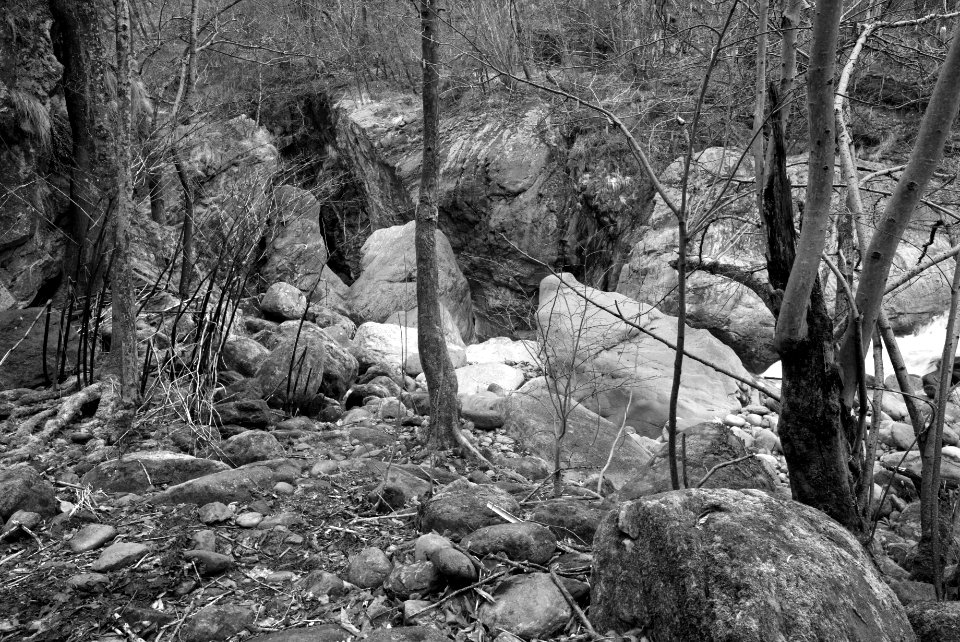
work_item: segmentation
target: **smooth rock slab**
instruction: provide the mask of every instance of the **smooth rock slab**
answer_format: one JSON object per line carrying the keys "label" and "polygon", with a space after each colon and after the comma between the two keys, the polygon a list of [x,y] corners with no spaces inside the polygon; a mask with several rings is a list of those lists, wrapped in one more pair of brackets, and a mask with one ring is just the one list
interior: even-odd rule
{"label": "smooth rock slab", "polygon": [[98,548],[107,542],[115,538],[117,534],[117,529],[111,525],[105,524],[97,524],[91,523],[83,526],[67,543],[68,547],[74,552],[86,552]]}
{"label": "smooth rock slab", "polygon": [[528,522],[498,524],[481,528],[467,536],[460,542],[463,547],[481,557],[489,554],[504,553],[509,558],[516,561],[526,561],[538,564],[544,564],[549,561],[556,549],[557,541],[550,529],[542,525]]}
{"label": "smooth rock slab", "polygon": [[154,504],[167,504],[192,503],[201,505],[216,501],[225,503],[250,501],[253,497],[253,490],[267,491],[279,481],[294,482],[300,473],[300,465],[285,458],[256,463],[200,477],[171,487],[153,497],[150,501]]}
{"label": "smooth rock slab", "polygon": [[915,638],[902,607],[854,536],[824,514],[794,501],[776,499],[759,490],[688,489],[625,502],[605,517],[595,538],[590,619],[598,631],[620,632],[638,629],[656,631],[661,640],[683,640],[764,642],[770,640],[843,640],[867,642],[911,641]]}
{"label": "smooth rock slab", "polygon": [[143,544],[128,542],[120,542],[110,546],[102,552],[100,556],[91,566],[91,570],[95,572],[108,572],[129,566],[137,562],[149,552],[149,547]]}

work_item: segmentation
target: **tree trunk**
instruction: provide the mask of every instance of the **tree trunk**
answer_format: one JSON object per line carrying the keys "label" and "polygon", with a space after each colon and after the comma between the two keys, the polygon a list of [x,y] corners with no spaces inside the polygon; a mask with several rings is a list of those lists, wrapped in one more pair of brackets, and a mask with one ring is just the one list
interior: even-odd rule
{"label": "tree trunk", "polygon": [[420,0],[423,83],[423,159],[419,201],[417,210],[415,239],[417,272],[418,333],[419,353],[429,390],[431,414],[429,443],[432,447],[443,448],[455,445],[459,419],[456,377],[442,330],[436,241],[438,213],[438,192],[439,68],[438,15],[440,0]]}
{"label": "tree trunk", "polygon": [[[849,446],[841,420],[840,391],[841,383],[833,349],[833,324],[826,307],[819,278],[815,276],[805,317],[807,331],[802,339],[792,342],[781,353],[783,377],[780,435],[789,470],[793,498],[824,512],[855,533],[860,534],[864,528],[856,504],[853,485],[848,466]],[[772,154],[764,197],[763,215],[768,239],[767,267],[771,286],[776,290],[784,289],[795,264],[797,236],[794,224],[791,189],[786,170],[786,154],[779,114],[783,111],[775,110],[771,127]],[[783,311],[775,299],[773,313],[779,318]],[[775,90],[769,101],[774,110],[778,100]]]}
{"label": "tree trunk", "polygon": [[120,384],[121,401],[128,405],[136,404],[139,394],[138,380],[139,366],[137,352],[136,317],[136,305],[130,263],[130,223],[133,211],[131,161],[131,134],[132,124],[131,97],[130,18],[128,0],[115,0],[115,14],[117,61],[117,130],[115,135],[117,166],[117,198],[113,224],[114,257],[112,267],[112,312],[114,344],[113,349],[119,356]]}

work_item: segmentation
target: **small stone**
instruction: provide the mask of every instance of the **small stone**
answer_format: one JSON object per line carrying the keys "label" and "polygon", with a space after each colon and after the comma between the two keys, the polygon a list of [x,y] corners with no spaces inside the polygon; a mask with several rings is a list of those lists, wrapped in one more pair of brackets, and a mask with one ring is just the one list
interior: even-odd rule
{"label": "small stone", "polygon": [[347,577],[348,581],[362,588],[373,588],[381,585],[388,577],[393,567],[389,559],[383,551],[375,547],[368,547],[349,558]]}
{"label": "small stone", "polygon": [[180,634],[180,639],[184,642],[219,642],[224,641],[236,635],[245,629],[253,630],[255,615],[251,608],[232,605],[221,605],[217,604],[203,608],[190,618],[184,626]]}
{"label": "small stone", "polygon": [[759,449],[764,449],[772,453],[776,453],[781,452],[781,443],[778,436],[768,429],[764,428],[757,428],[754,433],[754,446]]}
{"label": "small stone", "polygon": [[261,513],[253,511],[245,512],[238,515],[235,520],[236,525],[242,528],[254,528],[260,524],[263,521],[264,517]]}
{"label": "small stone", "polygon": [[548,527],[529,522],[493,525],[481,528],[464,538],[461,543],[464,548],[482,557],[489,554],[503,553],[515,561],[527,561],[537,564],[544,564],[552,557],[557,545],[555,536]]}
{"label": "small stone", "polygon": [[202,506],[199,510],[199,518],[202,523],[207,524],[213,524],[227,521],[233,517],[235,510],[232,506],[228,506],[221,502],[211,502]]}
{"label": "small stone", "polygon": [[402,598],[406,598],[416,593],[427,593],[437,584],[438,574],[432,562],[427,561],[395,566],[384,583],[384,588],[391,593]]}
{"label": "small stone", "polygon": [[281,584],[291,582],[297,579],[296,573],[289,571],[276,571],[271,573],[264,578],[264,582],[271,584]]}
{"label": "small stone", "polygon": [[746,422],[753,426],[761,426],[763,422],[762,417],[758,414],[754,413],[750,413],[745,416]]}
{"label": "small stone", "polygon": [[284,511],[278,514],[265,517],[256,527],[261,530],[270,530],[280,526],[288,528],[294,525],[298,525],[304,522],[303,518],[298,514],[288,511]]}
{"label": "small stone", "polygon": [[23,510],[18,510],[11,516],[4,525],[0,533],[5,534],[22,526],[23,527],[31,530],[37,527],[42,522],[42,517],[39,513]]}
{"label": "small stone", "polygon": [[205,529],[194,532],[191,537],[191,542],[193,546],[193,550],[216,551],[216,535],[213,530]]}
{"label": "small stone", "polygon": [[439,574],[451,584],[467,584],[476,581],[478,577],[477,570],[468,556],[453,548],[443,548],[432,552],[431,559]]}
{"label": "small stone", "polygon": [[419,562],[431,560],[434,553],[442,549],[448,549],[453,548],[451,541],[447,538],[435,533],[427,533],[417,538],[414,547],[414,554],[415,560]]}
{"label": "small stone", "polygon": [[66,585],[72,589],[82,591],[91,591],[103,588],[109,583],[109,576],[99,573],[80,573],[69,577],[66,581]]}
{"label": "small stone", "polygon": [[496,602],[492,604],[483,604],[479,611],[481,621],[492,631],[505,630],[524,638],[547,639],[567,622],[572,614],[569,606],[562,594],[553,582],[550,575],[545,573],[532,573],[524,575],[516,576],[502,583],[494,594]]}
{"label": "small stone", "polygon": [[346,594],[348,591],[343,581],[335,574],[320,570],[313,570],[296,584],[305,592],[318,598],[326,596],[335,598]]}
{"label": "small stone", "polygon": [[103,551],[98,559],[92,564],[91,568],[94,572],[111,571],[126,567],[137,562],[149,552],[149,547],[143,544],[128,542],[121,542],[112,545]]}
{"label": "small stone", "polygon": [[729,426],[734,427],[741,427],[745,426],[747,422],[742,416],[733,414],[729,414],[724,417],[724,423]]}
{"label": "small stone", "polygon": [[760,404],[752,404],[743,408],[743,412],[749,414],[755,414],[761,416],[769,414],[771,410],[765,406]]}
{"label": "small stone", "polygon": [[273,490],[275,494],[288,496],[294,494],[295,490],[294,486],[286,482],[279,482],[274,486]]}
{"label": "small stone", "polygon": [[227,571],[233,568],[235,564],[233,557],[207,550],[190,550],[183,553],[184,557],[196,565],[201,575],[216,575]]}
{"label": "small stone", "polygon": [[409,624],[427,624],[429,620],[430,611],[421,612],[431,606],[431,602],[424,600],[418,600],[411,599],[403,601],[403,611],[404,623]]}
{"label": "small stone", "polygon": [[105,524],[97,524],[91,523],[83,526],[67,543],[68,547],[74,552],[78,553],[90,551],[100,547],[107,542],[115,538],[117,534],[117,529],[111,525]]}

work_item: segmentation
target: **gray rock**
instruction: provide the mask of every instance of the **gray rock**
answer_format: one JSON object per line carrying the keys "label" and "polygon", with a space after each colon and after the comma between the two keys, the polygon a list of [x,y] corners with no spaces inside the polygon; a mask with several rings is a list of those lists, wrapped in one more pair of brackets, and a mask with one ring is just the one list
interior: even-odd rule
{"label": "gray rock", "polygon": [[21,527],[32,530],[37,528],[41,523],[43,518],[40,514],[32,511],[18,510],[9,518],[0,530],[0,535],[5,535],[10,532]]}
{"label": "gray rock", "polygon": [[[705,422],[689,428],[686,432],[686,466],[691,485],[697,484],[715,465],[737,459],[748,454],[741,440],[734,436],[730,428],[722,424],[711,422]],[[754,488],[775,493],[779,485],[760,461],[753,457],[720,469],[707,480],[704,488],[728,488],[737,489]],[[658,457],[647,466],[641,467],[635,476],[619,490],[618,496],[621,500],[634,499],[671,490],[668,460]]]}
{"label": "gray rock", "polygon": [[234,425],[254,429],[263,429],[276,423],[277,417],[264,399],[241,399],[234,401],[226,401],[215,404],[215,420],[218,425]]}
{"label": "gray rock", "polygon": [[539,481],[547,478],[551,473],[551,466],[547,461],[540,457],[532,455],[517,457],[501,457],[496,460],[497,465],[514,471],[531,481]]}
{"label": "gray rock", "polygon": [[548,573],[530,573],[525,575],[515,576],[502,583],[493,594],[496,602],[492,604],[484,603],[479,610],[479,618],[492,631],[505,630],[517,636],[528,639],[546,639],[563,627],[572,615],[572,610]]}
{"label": "gray rock", "polygon": [[206,529],[193,532],[190,539],[193,550],[216,552],[216,533],[212,530]]}
{"label": "gray rock", "polygon": [[430,557],[439,575],[452,584],[465,584],[477,581],[478,573],[470,558],[455,548],[442,548],[433,552]]}
{"label": "gray rock", "polygon": [[960,642],[960,602],[942,602],[931,601],[927,602],[916,602],[907,606],[907,616],[920,642]]}
{"label": "gray rock", "polygon": [[218,501],[202,505],[199,510],[199,518],[202,523],[207,524],[214,524],[224,522],[230,520],[233,516],[235,512],[234,508]]}
{"label": "gray rock", "polygon": [[556,549],[557,543],[554,535],[548,527],[529,522],[520,522],[487,526],[479,529],[463,538],[461,545],[471,552],[481,557],[491,554],[502,553],[512,560],[544,564],[549,561]]}
{"label": "gray rock", "polygon": [[137,562],[150,551],[149,547],[143,544],[128,542],[119,542],[110,546],[102,552],[100,556],[91,566],[91,570],[95,572],[108,572],[129,566]]}
{"label": "gray rock", "polygon": [[66,582],[67,587],[79,591],[92,591],[104,588],[109,582],[109,576],[101,573],[79,573],[68,578]]}
{"label": "gray rock", "polygon": [[141,451],[126,454],[120,459],[107,461],[97,465],[82,477],[82,483],[107,492],[143,493],[153,486],[178,484],[214,473],[227,470],[229,466],[222,462],[190,456],[186,454],[163,451]]}
{"label": "gray rock", "polygon": [[890,587],[894,592],[900,603],[905,606],[916,603],[936,601],[936,593],[934,585],[926,582],[907,580],[901,580],[891,579],[889,582]]}
{"label": "gray rock", "polygon": [[283,456],[284,452],[282,447],[276,437],[269,433],[257,430],[248,430],[229,438],[221,443],[219,456],[225,461],[234,466],[240,466],[256,462],[275,459]]}
{"label": "gray rock", "polygon": [[298,320],[305,314],[307,306],[307,301],[300,289],[288,283],[279,282],[272,285],[264,295],[260,305],[261,309],[265,316],[279,320]]}
{"label": "gray rock", "polygon": [[196,566],[200,574],[206,576],[217,575],[230,570],[235,567],[235,562],[231,556],[218,553],[214,551],[196,549],[192,550],[184,551],[183,555],[188,561],[192,561]]}
{"label": "gray rock", "polygon": [[185,642],[219,642],[224,641],[244,630],[255,630],[255,614],[253,610],[247,607],[215,604],[202,609],[189,618],[185,623],[180,633],[181,639]]}
{"label": "gray rock", "polygon": [[245,337],[231,337],[225,343],[221,355],[227,368],[247,377],[254,376],[262,363],[269,353],[268,349],[254,339]]}
{"label": "gray rock", "polygon": [[395,565],[384,583],[384,588],[389,592],[401,598],[406,598],[415,593],[426,593],[435,588],[438,582],[438,573],[433,563],[429,561],[407,564]]}
{"label": "gray rock", "polygon": [[79,553],[90,551],[100,547],[107,542],[115,538],[117,534],[117,529],[111,525],[91,523],[83,526],[67,543],[68,547],[74,552]]}
{"label": "gray rock", "polygon": [[279,481],[294,482],[300,473],[300,465],[286,459],[276,459],[215,473],[172,486],[152,497],[149,501],[154,504],[168,504],[191,503],[201,505],[217,501],[226,503],[251,501],[255,490],[267,491]]}
{"label": "gray rock", "polygon": [[314,570],[298,581],[297,585],[304,593],[311,594],[318,599],[327,596],[334,598],[347,594],[348,590],[343,581],[337,575],[321,570]]}
{"label": "gray rock", "polygon": [[594,541],[591,607],[591,619],[597,630],[624,631],[637,628],[656,631],[666,639],[715,640],[843,640],[908,641],[914,638],[903,609],[857,541],[850,533],[822,513],[793,501],[776,499],[759,490],[687,489],[622,503],[604,519]]}
{"label": "gray rock", "polygon": [[431,560],[434,553],[442,549],[452,548],[453,546],[449,539],[435,533],[426,533],[418,537],[414,545],[414,556],[416,561],[426,561]]}
{"label": "gray rock", "polygon": [[261,513],[254,511],[247,511],[236,516],[235,521],[236,525],[242,528],[253,528],[259,525],[263,521],[264,517]]}
{"label": "gray rock", "polygon": [[555,499],[537,505],[531,518],[535,522],[548,526],[558,539],[569,539],[581,545],[588,545],[592,544],[595,533],[601,521],[611,507],[597,502]]}
{"label": "gray rock", "polygon": [[362,588],[373,588],[381,585],[388,577],[393,567],[392,563],[383,551],[375,547],[367,547],[349,558],[347,573],[347,580],[353,584]]}
{"label": "gray rock", "polygon": [[308,627],[301,627],[259,636],[253,638],[248,642],[345,642],[353,637],[351,633],[336,624],[323,624],[318,626]]}
{"label": "gray rock", "polygon": [[369,633],[366,638],[366,642],[449,642],[449,638],[435,628],[423,626],[409,626],[405,627],[399,627],[376,629]]}
{"label": "gray rock", "polygon": [[460,394],[461,410],[461,418],[473,422],[477,429],[490,430],[502,427],[506,419],[505,398],[499,395],[485,391],[473,394]]}
{"label": "gray rock", "polygon": [[424,506],[421,517],[421,531],[426,532],[435,531],[441,533],[448,533],[451,537],[460,538],[482,527],[500,523],[503,520],[486,506],[490,503],[516,516],[520,509],[519,504],[509,493],[493,486],[481,486],[462,479],[452,483],[431,498]]}
{"label": "gray rock", "polygon": [[0,469],[0,521],[5,521],[17,511],[22,510],[33,512],[46,516],[51,516],[58,512],[59,505],[52,485],[40,476],[36,469],[24,464]]}

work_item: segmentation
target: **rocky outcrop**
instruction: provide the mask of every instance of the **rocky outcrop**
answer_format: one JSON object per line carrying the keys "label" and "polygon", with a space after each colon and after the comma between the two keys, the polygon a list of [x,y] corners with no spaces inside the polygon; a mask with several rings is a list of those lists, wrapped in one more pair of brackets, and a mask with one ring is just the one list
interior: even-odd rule
{"label": "rocky outcrop", "polygon": [[590,620],[598,630],[621,632],[641,630],[657,640],[749,641],[790,640],[912,641],[916,639],[901,605],[855,537],[824,514],[796,502],[775,499],[757,490],[698,489],[672,492],[622,504],[606,516],[595,538]]}
{"label": "rocky outcrop", "polygon": [[[542,359],[545,372],[560,382],[559,387],[586,407],[618,425],[625,420],[643,436],[658,437],[667,420],[675,352],[663,343],[641,332],[615,316],[617,309],[626,318],[653,334],[673,342],[677,333],[677,319],[620,294],[603,292],[580,284],[568,274],[546,277],[542,282],[537,317],[543,344]],[[739,408],[739,386],[735,380],[691,359],[685,359],[680,390],[677,422],[680,429],[724,416],[733,408]],[[687,351],[742,377],[749,377],[733,350],[705,331],[687,327],[685,347]]]}
{"label": "rocky outcrop", "polygon": [[[703,240],[695,239],[697,255],[751,272],[765,282],[765,255],[766,241],[758,222],[754,197],[752,163],[747,159],[738,167],[740,151],[726,148],[708,148],[700,153],[693,165],[689,193],[691,211],[706,211],[722,193],[728,176],[739,182],[723,195],[722,214],[707,227]],[[728,279],[699,271],[690,275],[688,282],[688,320],[694,327],[705,328],[733,348],[752,371],[761,372],[778,359],[772,348],[774,319],[772,314],[753,291]],[[646,303],[658,305],[663,312],[676,312],[676,271],[666,266],[677,257],[677,237],[675,217],[658,195],[652,213],[620,274],[616,291]],[[885,310],[897,333],[909,333],[945,310],[949,302],[949,284],[944,275],[952,273],[953,259],[941,264],[941,270],[929,270],[885,299]],[[891,272],[892,279],[916,265],[923,252],[928,256],[942,252],[950,245],[942,234],[927,248],[931,226],[940,216],[922,205],[917,211],[900,247]],[[887,176],[873,178],[864,188],[864,208],[870,217],[879,218],[883,212],[883,192],[891,191],[895,182]],[[794,198],[802,201],[806,175],[806,156],[788,158],[788,174],[794,186]],[[681,158],[669,166],[661,178],[670,197],[679,197],[683,162]],[[952,202],[958,200],[951,190],[940,190],[941,200]],[[861,161],[860,168],[872,171],[882,167]],[[831,278],[827,285],[828,298],[833,298],[834,282]],[[843,208],[842,199],[834,199],[834,208]]]}
{"label": "rocky outcrop", "polygon": [[[375,231],[363,244],[361,261],[362,273],[350,287],[348,297],[351,308],[361,320],[384,323],[395,313],[411,310],[417,307],[416,292],[417,267],[414,241],[415,224],[411,222],[404,225],[385,228]],[[449,242],[439,230],[436,234],[440,300],[452,316],[463,339],[470,340],[474,332],[473,309],[469,285],[461,272]]]}
{"label": "rocky outcrop", "polygon": [[[60,261],[64,240],[52,223],[57,218],[56,211],[64,207],[64,198],[58,195],[59,189],[69,193],[69,185],[58,184],[59,180],[48,176],[47,165],[51,159],[54,141],[54,118],[65,121],[63,103],[53,95],[62,74],[62,67],[54,55],[50,32],[52,19],[48,3],[29,0],[13,0],[4,6],[4,26],[0,32],[0,176],[0,310],[31,305],[41,288],[61,272]],[[56,135],[63,136],[62,126]]]}

